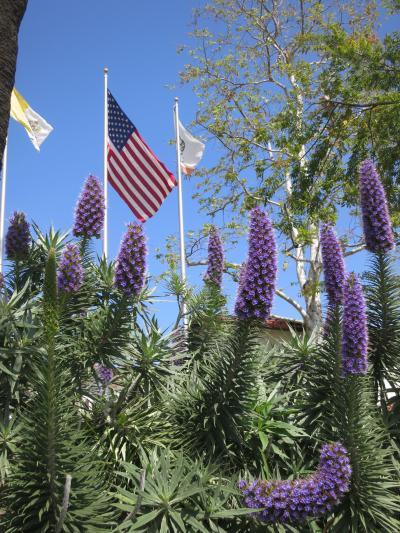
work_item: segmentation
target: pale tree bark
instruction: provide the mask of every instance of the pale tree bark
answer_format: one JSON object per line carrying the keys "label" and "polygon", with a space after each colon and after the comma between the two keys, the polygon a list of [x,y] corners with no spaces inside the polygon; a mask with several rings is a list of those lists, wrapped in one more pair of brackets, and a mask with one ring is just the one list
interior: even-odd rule
{"label": "pale tree bark", "polygon": [[14,85],[18,47],[18,36],[19,28],[27,6],[28,0],[0,0],[0,169],[2,168],[3,156],[7,134],[10,110],[10,99],[12,90]]}
{"label": "pale tree bark", "polygon": [[[308,264],[308,271],[306,274],[306,262],[304,259],[304,247],[300,245],[296,251],[297,255],[296,262],[297,276],[304,297],[306,309],[306,315],[304,319],[305,326],[308,331],[319,330],[322,324],[322,309],[319,283],[322,269],[320,253],[319,230],[311,221],[308,225],[308,229],[313,236],[310,245],[310,250]],[[293,73],[289,78],[296,95],[296,128],[301,132],[303,118],[304,106],[304,98],[300,87]],[[300,168],[305,169],[307,165],[305,145],[302,145],[298,155],[299,163]],[[291,193],[291,181],[285,188],[289,197]],[[293,239],[296,240],[297,230],[293,226]],[[286,181],[290,180],[290,176],[286,175]]]}

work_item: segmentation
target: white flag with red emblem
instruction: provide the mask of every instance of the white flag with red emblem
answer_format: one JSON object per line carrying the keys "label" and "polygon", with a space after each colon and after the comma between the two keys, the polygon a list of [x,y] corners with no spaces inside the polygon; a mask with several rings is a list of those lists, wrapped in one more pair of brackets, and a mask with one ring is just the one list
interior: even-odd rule
{"label": "white flag with red emblem", "polygon": [[203,155],[206,146],[199,140],[194,137],[190,132],[185,129],[179,119],[178,121],[179,135],[180,143],[181,165],[182,172],[187,175],[190,175],[199,163]]}

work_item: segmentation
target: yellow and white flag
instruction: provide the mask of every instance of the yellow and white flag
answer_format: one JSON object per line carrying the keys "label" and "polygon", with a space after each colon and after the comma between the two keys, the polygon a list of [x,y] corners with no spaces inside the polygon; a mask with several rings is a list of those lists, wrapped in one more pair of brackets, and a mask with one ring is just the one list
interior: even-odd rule
{"label": "yellow and white flag", "polygon": [[54,128],[44,120],[38,113],[33,110],[19,92],[14,87],[11,97],[11,107],[10,116],[18,122],[25,128],[32,143],[37,150],[40,150],[40,146]]}
{"label": "yellow and white flag", "polygon": [[181,166],[182,170],[186,175],[190,175],[200,161],[203,155],[205,149],[205,145],[200,141],[194,137],[190,132],[185,129],[180,120],[178,120],[179,134],[180,145],[181,161]]}

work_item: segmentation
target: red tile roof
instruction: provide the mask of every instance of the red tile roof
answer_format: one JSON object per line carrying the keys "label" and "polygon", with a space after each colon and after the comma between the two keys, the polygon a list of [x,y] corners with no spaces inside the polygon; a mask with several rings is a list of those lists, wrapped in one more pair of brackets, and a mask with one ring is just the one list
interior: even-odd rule
{"label": "red tile roof", "polygon": [[303,321],[288,318],[284,318],[280,317],[270,316],[265,322],[267,329],[280,330],[289,330],[289,326],[296,331],[303,331]]}

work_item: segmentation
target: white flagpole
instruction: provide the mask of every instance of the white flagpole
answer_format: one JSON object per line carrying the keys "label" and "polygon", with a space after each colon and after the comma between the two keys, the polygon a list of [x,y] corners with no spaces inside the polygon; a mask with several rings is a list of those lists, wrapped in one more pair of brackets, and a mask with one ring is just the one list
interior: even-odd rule
{"label": "white flagpole", "polygon": [[[177,163],[178,185],[178,200],[179,222],[180,244],[180,254],[181,274],[181,278],[184,283],[186,283],[186,264],[184,234],[183,204],[182,186],[181,165],[180,139],[179,136],[179,120],[178,97],[175,97],[174,113],[176,136],[176,149]],[[185,330],[187,327],[187,316],[186,314],[187,310],[185,302],[182,302],[183,323]]]}
{"label": "white flagpole", "polygon": [[103,257],[107,260],[108,254],[108,191],[107,168],[107,157],[108,135],[108,69],[106,66],[104,69],[104,143],[103,176],[103,183],[105,206],[104,224],[103,233]]}
{"label": "white flagpole", "polygon": [[0,211],[0,273],[3,273],[4,251],[4,237],[5,215],[6,189],[7,167],[8,140],[8,139],[7,138],[4,150],[3,159],[2,175],[1,182],[1,188]]}

